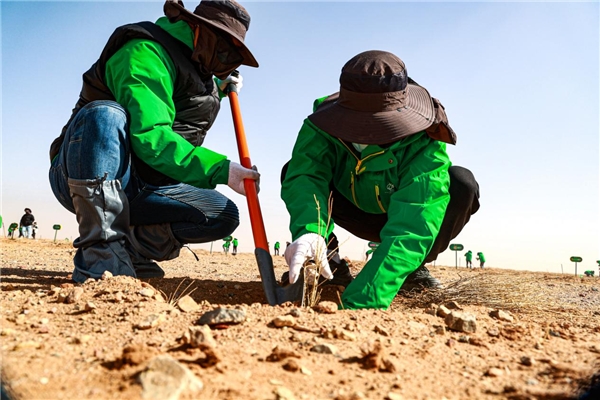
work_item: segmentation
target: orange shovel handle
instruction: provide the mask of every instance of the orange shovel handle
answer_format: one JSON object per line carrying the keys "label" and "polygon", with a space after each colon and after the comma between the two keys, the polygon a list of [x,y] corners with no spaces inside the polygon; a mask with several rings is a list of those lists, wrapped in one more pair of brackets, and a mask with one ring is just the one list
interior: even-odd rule
{"label": "orange shovel handle", "polygon": [[[268,244],[259,201],[255,183],[252,179],[244,179],[244,185],[249,211],[255,247],[268,251]],[[240,159],[240,164],[246,168],[252,168],[252,164],[249,153],[238,99],[238,94],[233,90],[229,90],[228,93],[236,136],[237,145]]]}

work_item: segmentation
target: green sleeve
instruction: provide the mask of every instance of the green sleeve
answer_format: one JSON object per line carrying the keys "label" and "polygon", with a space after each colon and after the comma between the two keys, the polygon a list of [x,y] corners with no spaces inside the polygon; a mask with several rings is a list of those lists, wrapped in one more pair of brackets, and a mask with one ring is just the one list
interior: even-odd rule
{"label": "green sleeve", "polygon": [[449,201],[449,171],[450,163],[443,143],[431,140],[429,144],[415,156],[401,173],[400,187],[392,196],[388,213],[388,220],[380,234],[382,241],[370,260],[363,268],[354,281],[347,287],[342,296],[343,307],[348,309],[369,308],[387,309],[391,303],[408,275],[422,263],[432,247],[437,236]]}
{"label": "green sleeve", "polygon": [[[285,203],[290,215],[290,230],[293,240],[306,233],[316,233],[327,238],[333,229],[333,220],[328,223],[328,203],[330,190],[329,186],[332,179],[335,157],[334,145],[307,120],[305,120],[296,140],[285,178],[282,184],[281,197]],[[320,206],[318,210],[316,200]]]}
{"label": "green sleeve", "polygon": [[176,180],[201,188],[213,188],[218,184],[227,184],[229,169],[229,160],[224,156],[203,147],[194,146],[172,130],[172,126],[175,116],[175,107],[172,100],[175,71],[172,61],[160,44],[148,40],[136,39],[128,42],[109,59],[106,65],[106,83],[118,102],[127,110],[130,118],[130,140],[133,152],[146,163],[156,170]]}

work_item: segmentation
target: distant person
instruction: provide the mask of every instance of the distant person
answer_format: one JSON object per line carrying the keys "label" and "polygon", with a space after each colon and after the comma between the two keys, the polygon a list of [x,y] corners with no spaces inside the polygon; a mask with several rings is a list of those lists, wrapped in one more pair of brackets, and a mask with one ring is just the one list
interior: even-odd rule
{"label": "distant person", "polygon": [[238,240],[237,238],[234,238],[232,242],[232,255],[236,255],[237,254]]}
{"label": "distant person", "polygon": [[11,223],[8,228],[8,237],[11,237],[9,238],[14,239],[14,233],[18,228],[19,227],[18,223],[14,222],[16,223]]}
{"label": "distant person", "polygon": [[482,252],[478,252],[477,254],[477,258],[476,259],[480,261],[480,268],[484,268],[484,265],[486,260],[484,254]]}
{"label": "distant person", "polygon": [[34,222],[32,226],[32,239],[35,239],[36,237],[36,233],[38,228],[37,223],[38,222]]}
{"label": "distant person", "polygon": [[225,241],[223,245],[223,249],[225,254],[227,255],[229,251],[231,243],[230,241]]}
{"label": "distant person", "polygon": [[[355,56],[345,64],[341,71],[339,92],[316,100],[296,139],[290,162],[283,166],[281,196],[290,215],[290,229],[293,241],[284,254],[290,273],[281,280],[295,282],[306,259],[313,258],[322,267],[321,274],[332,283],[347,286],[342,295],[342,307],[349,309],[370,308],[387,309],[399,290],[440,287],[441,283],[429,273],[424,264],[434,260],[460,232],[479,207],[479,191],[477,182],[469,170],[452,165],[446,150],[446,143],[456,143],[455,135],[448,124],[442,104],[430,96],[428,91],[409,78],[404,62],[393,54],[383,51],[366,51]],[[336,225],[364,240],[381,243],[354,280],[347,263],[339,256],[338,241],[333,232]],[[321,206],[317,216],[315,198]],[[331,216],[327,206],[332,199]]]}
{"label": "distant person", "polygon": [[89,278],[99,279],[104,272],[141,278],[161,278],[165,273],[155,261],[170,260],[179,256],[181,248],[187,243],[206,243],[229,236],[239,226],[239,212],[234,202],[214,189],[219,185],[227,185],[238,194],[245,195],[244,179],[258,180],[260,175],[255,169],[248,169],[201,145],[220,111],[220,101],[231,84],[239,92],[242,86],[242,77],[231,73],[242,65],[258,67],[258,63],[244,43],[251,19],[244,7],[232,0],[211,1],[202,0],[193,12],[185,9],[181,0],[167,0],[162,7],[165,15],[154,22],[139,22],[118,27],[108,40],[96,63],[84,74],[82,90],[69,120],[50,148],[51,165],[49,178],[55,198],[68,210],[75,213],[80,234],[73,244],[75,249],[73,281],[82,282]]}
{"label": "distant person", "polygon": [[373,253],[373,249],[368,249],[365,254],[365,261],[368,261],[369,256]]}
{"label": "distant person", "polygon": [[589,277],[593,277],[595,272],[596,271],[591,270],[588,270],[584,271],[584,274]]}
{"label": "distant person", "polygon": [[29,207],[24,209],[25,214],[22,217],[20,221],[20,232],[22,236],[26,238],[30,238],[32,234],[32,226],[35,221],[35,217],[33,216],[32,211]]}
{"label": "distant person", "polygon": [[471,250],[469,250],[464,254],[466,262],[466,267],[471,269],[473,268],[472,263],[473,254]]}
{"label": "distant person", "polygon": [[280,246],[280,242],[276,241],[274,245],[274,255],[279,255]]}

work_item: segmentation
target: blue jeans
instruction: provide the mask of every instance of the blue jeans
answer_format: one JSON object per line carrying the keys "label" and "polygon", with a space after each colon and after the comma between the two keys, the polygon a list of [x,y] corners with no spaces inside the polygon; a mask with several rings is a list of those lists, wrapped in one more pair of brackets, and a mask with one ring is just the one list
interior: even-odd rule
{"label": "blue jeans", "polygon": [[122,106],[113,101],[102,100],[89,103],[80,110],[68,126],[59,154],[52,160],[49,175],[50,184],[56,198],[68,210],[75,213],[67,179],[97,179],[105,176],[107,180],[119,180],[129,202],[131,226],[169,223],[176,239],[183,243],[203,243],[217,240],[230,235],[239,225],[239,216],[237,206],[229,199],[215,190],[197,188],[183,183],[161,187],[150,185],[142,181],[136,173],[131,161],[131,152],[128,135],[128,116]]}

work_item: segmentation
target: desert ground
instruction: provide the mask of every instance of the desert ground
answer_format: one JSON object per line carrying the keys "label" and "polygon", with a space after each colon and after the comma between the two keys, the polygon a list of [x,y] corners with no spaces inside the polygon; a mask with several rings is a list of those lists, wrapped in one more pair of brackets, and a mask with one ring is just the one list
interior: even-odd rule
{"label": "desert ground", "polygon": [[[249,253],[235,255],[195,250],[199,260],[185,247],[178,259],[161,263],[167,277],[143,281],[126,277],[109,277],[75,286],[70,279],[74,250],[70,242],[1,238],[0,243],[1,269],[1,358],[3,387],[10,399],[382,399],[579,399],[600,381],[600,278],[491,268],[471,270],[452,266],[430,266],[431,273],[444,283],[446,289],[398,295],[388,310],[337,310],[341,288],[322,285],[320,304],[310,308],[292,303],[270,307],[265,300],[254,255]],[[272,257],[278,278],[287,269],[282,256]],[[352,273],[358,273],[364,262],[352,260]]]}

